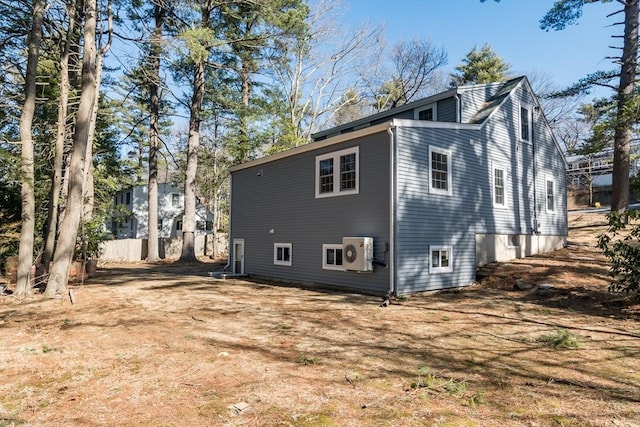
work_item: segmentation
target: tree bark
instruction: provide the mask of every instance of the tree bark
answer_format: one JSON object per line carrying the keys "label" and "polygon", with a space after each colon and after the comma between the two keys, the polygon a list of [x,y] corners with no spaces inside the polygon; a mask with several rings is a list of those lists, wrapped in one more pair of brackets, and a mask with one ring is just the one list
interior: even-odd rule
{"label": "tree bark", "polygon": [[156,262],[160,259],[159,254],[159,247],[158,240],[159,236],[158,223],[158,170],[157,159],[159,127],[158,129],[159,117],[160,99],[159,95],[160,77],[160,57],[162,50],[162,31],[165,10],[162,4],[156,4],[154,7],[154,14],[155,26],[151,41],[151,48],[150,55],[151,59],[150,80],[150,119],[149,164],[148,191],[148,251],[147,262]]}
{"label": "tree bark", "polygon": [[44,0],[34,0],[32,26],[29,39],[27,65],[25,83],[25,97],[23,109],[21,114],[19,128],[22,147],[21,152],[21,176],[22,182],[21,193],[22,199],[21,228],[17,274],[16,296],[23,296],[31,293],[30,274],[33,261],[35,221],[34,165],[34,143],[32,133],[32,125],[36,103],[36,80],[44,10]]}
{"label": "tree bark", "polygon": [[189,129],[186,174],[184,191],[183,242],[180,261],[185,262],[191,262],[197,260],[195,253],[195,208],[196,198],[195,194],[196,186],[196,177],[198,156],[199,140],[200,116],[205,89],[204,83],[205,69],[204,60],[198,60],[194,65],[193,92],[190,109]]}
{"label": "tree bark", "polygon": [[638,26],[639,0],[626,0],[624,11],[625,20],[624,27],[624,38],[619,87],[618,86],[616,120],[614,130],[614,152],[612,198],[611,207],[612,212],[626,210],[629,206],[629,195],[630,147],[634,118],[629,109],[634,96],[638,48]]}
{"label": "tree bark", "polygon": [[49,264],[52,259],[56,240],[58,220],[58,214],[62,177],[62,172],[64,148],[64,144],[67,134],[67,124],[68,103],[70,86],[69,73],[69,56],[72,37],[74,31],[76,10],[75,1],[71,1],[67,6],[67,14],[69,18],[69,23],[65,43],[60,60],[60,95],[58,103],[58,115],[52,180],[49,201],[47,223],[47,228],[44,248],[42,259],[45,271],[49,272]]}
{"label": "tree bark", "polygon": [[90,124],[97,94],[96,79],[96,0],[85,0],[85,13],[81,95],[77,114],[69,174],[69,186],[66,213],[60,229],[60,235],[45,293],[50,297],[55,296],[57,292],[66,291],[69,269],[74,253],[78,229],[83,203],[84,158],[89,138]]}

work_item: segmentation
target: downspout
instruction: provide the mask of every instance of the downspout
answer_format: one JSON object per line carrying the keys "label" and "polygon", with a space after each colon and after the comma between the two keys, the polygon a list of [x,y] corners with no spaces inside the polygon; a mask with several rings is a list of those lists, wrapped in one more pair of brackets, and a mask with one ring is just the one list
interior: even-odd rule
{"label": "downspout", "polygon": [[[540,242],[538,218],[537,191],[537,181],[536,158],[536,138],[537,138],[534,125],[533,114],[535,113],[538,117],[540,114],[540,106],[535,106],[532,111],[531,130],[531,134],[533,169],[533,192],[534,214],[533,234],[535,235],[536,245],[536,253],[540,253]],[[545,189],[546,187],[546,181],[545,183]],[[546,197],[545,202],[546,204]]]}
{"label": "downspout", "polygon": [[395,219],[396,211],[396,157],[395,136],[394,129],[396,128],[393,119],[387,129],[387,133],[389,134],[390,150],[390,229],[389,234],[390,238],[389,247],[389,270],[390,279],[388,295],[391,296],[396,292],[395,279],[395,231],[396,223]]}
{"label": "downspout", "polygon": [[[234,250],[232,242],[233,242],[232,235],[232,213],[231,215],[232,207],[232,196],[233,198],[232,189],[232,172],[229,175],[229,189],[230,187],[229,196],[229,208],[228,231],[228,260],[226,265],[224,266],[223,271],[228,271],[231,263],[231,254],[232,250]],[[235,257],[235,252],[234,255]]]}
{"label": "downspout", "polygon": [[459,94],[456,91],[456,93],[454,96],[456,103],[456,123],[461,123],[461,102]]}

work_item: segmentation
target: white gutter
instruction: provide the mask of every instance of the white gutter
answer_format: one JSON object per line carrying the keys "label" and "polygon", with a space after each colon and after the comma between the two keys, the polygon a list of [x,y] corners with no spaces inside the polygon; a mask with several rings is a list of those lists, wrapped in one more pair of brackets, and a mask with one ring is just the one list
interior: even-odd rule
{"label": "white gutter", "polygon": [[395,284],[395,228],[396,224],[395,219],[395,205],[396,199],[395,183],[396,179],[395,142],[395,135],[394,130],[396,127],[393,121],[387,129],[390,139],[390,221],[389,254],[389,273],[390,277],[389,292],[389,297],[393,294],[396,287]]}

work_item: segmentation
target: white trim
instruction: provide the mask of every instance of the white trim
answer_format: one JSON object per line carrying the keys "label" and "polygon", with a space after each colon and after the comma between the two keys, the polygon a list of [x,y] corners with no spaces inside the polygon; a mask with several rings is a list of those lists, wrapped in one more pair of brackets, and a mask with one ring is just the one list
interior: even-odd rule
{"label": "white trim", "polygon": [[[429,146],[428,153],[429,158],[428,159],[429,164],[428,173],[428,186],[430,194],[435,194],[451,196],[452,194],[452,181],[453,176],[452,171],[452,154],[451,150],[443,149],[437,147]],[[447,188],[446,190],[434,188],[432,185],[432,153],[437,153],[442,154],[447,156]]]}
{"label": "white trim", "polygon": [[[359,174],[360,170],[359,165],[360,158],[359,153],[359,147],[357,146],[324,154],[316,156],[315,161],[315,197],[319,198],[358,194],[359,192]],[[340,190],[341,182],[340,160],[344,155],[355,154],[355,188],[347,190]],[[333,159],[333,191],[320,193],[320,162],[329,159]]]}
{"label": "white trim", "polygon": [[[326,270],[330,270],[345,271],[345,269],[343,265],[332,264],[328,264],[326,255],[328,250],[343,250],[343,244],[322,244],[322,268]],[[335,252],[334,255],[335,257]]]}
{"label": "white trim", "polygon": [[392,124],[398,127],[403,127],[422,128],[420,127],[443,129],[468,130],[481,130],[482,124],[455,123],[457,122],[441,122],[421,120],[403,119],[393,119]]}
{"label": "white trim", "polygon": [[[508,179],[508,171],[506,167],[500,164],[494,163],[492,161],[490,171],[491,181],[491,188],[492,204],[494,208],[503,209],[508,208],[507,199],[508,191],[507,187]],[[495,171],[500,169],[503,173],[503,204],[496,203],[496,192]]]}
{"label": "white trim", "polygon": [[[518,140],[523,143],[531,144],[533,136],[533,109],[530,104],[524,103],[518,103],[517,117],[518,119]],[[522,109],[527,109],[528,132],[527,139],[522,139]]]}
{"label": "white trim", "polygon": [[[292,264],[292,244],[290,243],[274,243],[274,255],[273,257],[274,265],[291,266]],[[278,260],[277,253],[277,252],[279,248],[284,248],[289,249],[289,259],[288,261],[284,260]]]}
{"label": "white trim", "polygon": [[437,102],[433,102],[435,103],[428,104],[422,107],[421,107],[414,109],[414,120],[420,120],[419,118],[419,114],[420,112],[428,110],[428,109],[432,109],[432,113],[433,119],[428,121],[437,121]]}
{"label": "white trim", "polygon": [[[545,211],[548,213],[555,213],[558,211],[557,200],[558,202],[557,188],[554,177],[549,175],[545,175],[544,191]],[[553,209],[549,209],[548,196],[548,185],[549,181],[552,185],[553,199]]]}
{"label": "white trim", "polygon": [[[429,273],[431,274],[446,273],[453,272],[453,251],[452,246],[434,245],[430,245],[429,248],[428,263],[429,261]],[[439,252],[443,251],[447,251],[449,255],[448,259],[449,265],[445,267],[439,266],[434,268],[432,261],[432,257],[434,250]],[[441,258],[439,256],[439,263],[441,262]]]}
{"label": "white trim", "polygon": [[278,153],[257,159],[229,168],[229,172],[234,172],[240,170],[267,163],[284,158],[290,157],[298,154],[316,150],[343,142],[385,131],[392,125],[391,121],[382,123],[359,130],[338,135],[322,140],[291,149]]}

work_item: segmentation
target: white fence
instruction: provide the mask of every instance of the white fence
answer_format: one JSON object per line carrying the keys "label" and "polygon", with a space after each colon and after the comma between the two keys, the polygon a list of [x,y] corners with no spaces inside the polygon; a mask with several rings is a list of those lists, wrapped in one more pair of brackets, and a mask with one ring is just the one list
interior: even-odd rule
{"label": "white fence", "polygon": [[[116,239],[102,242],[100,247],[101,251],[100,261],[123,262],[132,262],[145,260],[148,252],[148,243],[147,239]],[[228,253],[228,238],[226,234],[218,233],[215,235],[195,235],[195,250],[196,256],[209,256],[213,258],[225,258]],[[161,259],[179,259],[182,248],[182,237],[176,238],[163,238],[159,239],[159,254]],[[215,241],[215,254],[214,251],[214,239]]]}

